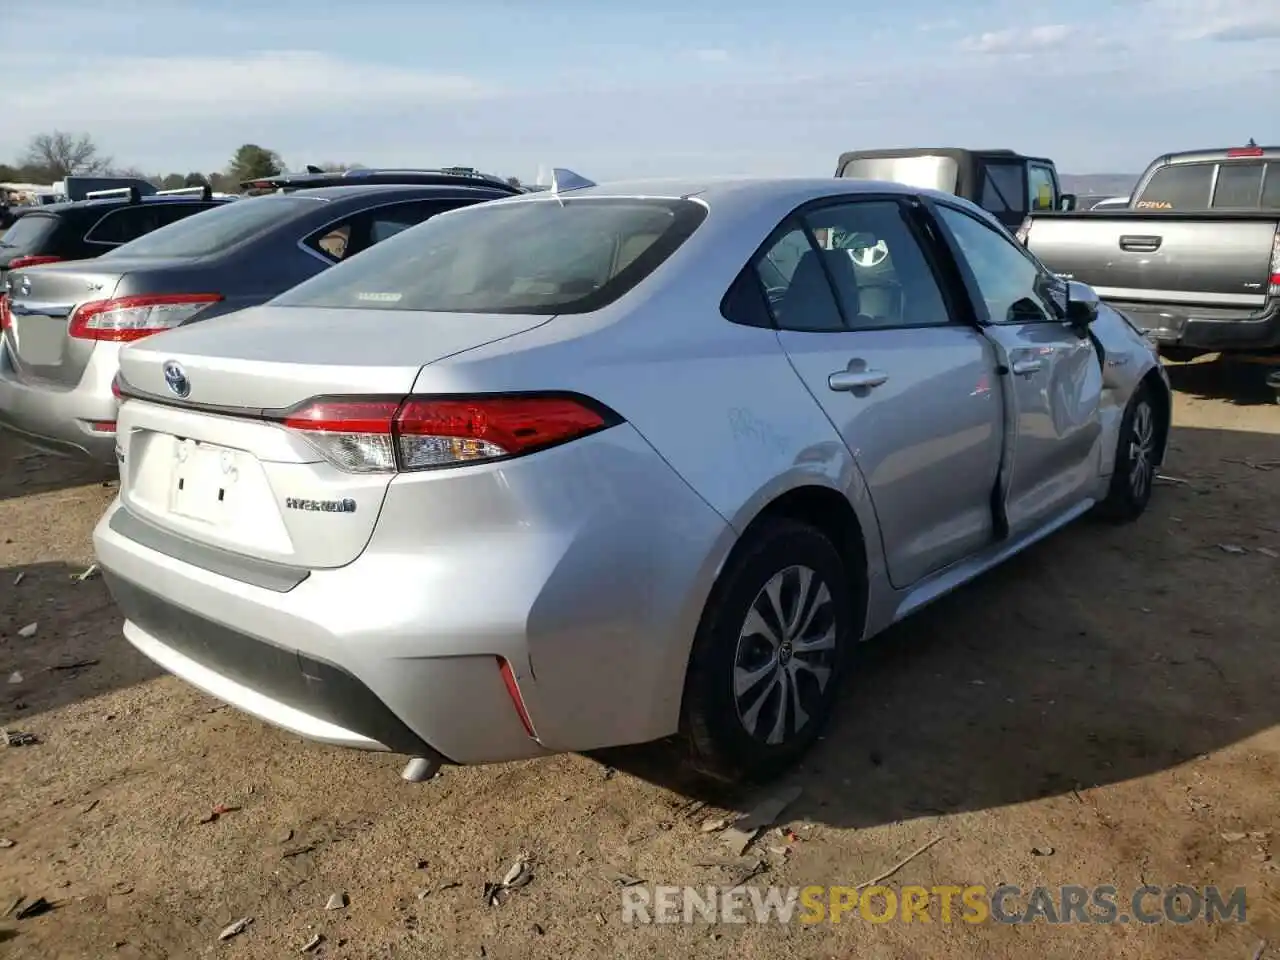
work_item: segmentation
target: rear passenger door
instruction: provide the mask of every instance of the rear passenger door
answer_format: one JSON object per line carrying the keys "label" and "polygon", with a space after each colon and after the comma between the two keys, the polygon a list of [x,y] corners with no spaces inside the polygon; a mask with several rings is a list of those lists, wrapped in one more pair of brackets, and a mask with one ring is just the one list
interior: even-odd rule
{"label": "rear passenger door", "polygon": [[1002,411],[992,388],[994,352],[950,296],[928,249],[918,209],[902,197],[858,197],[807,208],[782,225],[755,264],[781,344],[807,388],[841,434],[866,480],[880,526],[890,579],[895,587],[906,587],[989,544],[996,533],[991,504],[1001,457]]}

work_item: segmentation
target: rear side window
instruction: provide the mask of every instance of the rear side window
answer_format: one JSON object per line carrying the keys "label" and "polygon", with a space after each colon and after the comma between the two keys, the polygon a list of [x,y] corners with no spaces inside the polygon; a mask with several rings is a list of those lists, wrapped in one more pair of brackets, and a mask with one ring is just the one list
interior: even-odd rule
{"label": "rear side window", "polygon": [[1261,208],[1265,210],[1280,210],[1280,161],[1268,162],[1261,197]]}
{"label": "rear side window", "polygon": [[93,244],[119,246],[153,231],[161,225],[160,217],[156,209],[143,206],[130,206],[106,213],[98,222],[94,224],[85,236],[86,241]]}
{"label": "rear side window", "polygon": [[1240,162],[1220,163],[1212,204],[1213,208],[1258,209],[1262,189],[1265,164],[1261,162]]}
{"label": "rear side window", "polygon": [[10,252],[17,250],[32,252],[54,232],[58,222],[56,217],[37,214],[27,214],[18,218],[0,237],[0,250]]}
{"label": "rear side window", "polygon": [[982,164],[980,199],[979,205],[992,213],[1024,213],[1027,207],[1024,180],[1024,166],[1020,163],[1002,163],[989,161]]}
{"label": "rear side window", "polygon": [[1134,203],[1134,210],[1205,210],[1208,204],[1214,164],[1210,163],[1170,165],[1157,170]]}
{"label": "rear side window", "polygon": [[480,204],[434,217],[307,281],[275,299],[275,304],[291,306],[545,315],[590,312],[610,304],[650,274],[688,238],[706,216],[705,206],[686,199],[580,197],[535,199]]}
{"label": "rear side window", "polygon": [[418,200],[379,206],[350,216],[325,226],[303,240],[303,244],[315,254],[333,263],[346,259],[415,225],[435,214],[467,204],[467,201]]}
{"label": "rear side window", "polygon": [[806,215],[806,221],[822,250],[817,255],[822,256],[849,326],[856,330],[949,324],[950,316],[934,272],[907,222],[904,208],[898,202],[866,200],[820,208]]}
{"label": "rear side window", "polygon": [[154,230],[112,251],[108,256],[153,257],[196,257],[218,253],[260,234],[282,221],[324,202],[315,198],[284,195],[272,195],[226,203]]}
{"label": "rear side window", "polygon": [[168,201],[156,205],[158,216],[159,226],[165,226],[183,219],[194,214],[225,205],[221,203],[184,203]]}

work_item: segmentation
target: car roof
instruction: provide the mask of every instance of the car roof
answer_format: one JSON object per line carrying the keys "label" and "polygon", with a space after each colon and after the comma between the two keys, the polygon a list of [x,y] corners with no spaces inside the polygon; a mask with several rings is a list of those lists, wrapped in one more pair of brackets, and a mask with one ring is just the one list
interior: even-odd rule
{"label": "car roof", "polygon": [[[610,197],[697,198],[709,204],[765,202],[791,200],[798,204],[823,197],[867,193],[935,196],[954,200],[954,196],[936,191],[924,190],[891,182],[829,177],[785,178],[734,177],[641,179],[600,184],[564,192],[559,196],[565,199],[581,197]],[[556,202],[556,195],[546,191],[503,200],[498,203]]]}
{"label": "car roof", "polygon": [[197,195],[164,195],[141,195],[135,203],[125,197],[112,197],[60,202],[22,207],[10,207],[11,212],[25,216],[37,213],[57,214],[85,210],[101,210],[109,208],[134,206],[146,203],[188,203],[192,202],[214,204],[227,203],[230,198],[213,197],[205,199]]}
{"label": "car roof", "polygon": [[468,196],[485,197],[506,197],[508,193],[482,184],[434,185],[390,184],[362,184],[311,188],[260,194],[256,199],[276,197],[309,197],[333,201],[367,195],[392,195],[403,194],[421,196],[464,197]]}

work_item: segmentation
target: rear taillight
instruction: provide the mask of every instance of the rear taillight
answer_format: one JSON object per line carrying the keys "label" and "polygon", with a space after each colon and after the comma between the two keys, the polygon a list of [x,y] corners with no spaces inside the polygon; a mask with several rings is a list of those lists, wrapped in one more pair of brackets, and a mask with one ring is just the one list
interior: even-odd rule
{"label": "rear taillight", "polygon": [[1028,216],[1024,218],[1016,232],[1015,236],[1019,243],[1025,245],[1032,225],[1031,217]]}
{"label": "rear taillight", "polygon": [[113,378],[111,385],[111,392],[118,402],[119,401],[123,400],[123,392],[120,383],[119,375]]}
{"label": "rear taillight", "polygon": [[0,332],[2,332],[10,326],[11,322],[11,317],[8,294],[0,293]]}
{"label": "rear taillight", "polygon": [[15,258],[8,265],[8,270],[15,270],[47,264],[62,262],[63,258],[55,256],[48,256],[28,255]]}
{"label": "rear taillight", "polygon": [[223,296],[216,294],[176,294],[172,295],[144,295],[85,302],[79,305],[71,315],[68,333],[73,338],[102,341],[125,342],[136,340],[177,327],[211,305],[222,300]]}
{"label": "rear taillight", "polygon": [[316,398],[282,417],[284,426],[299,431],[325,458],[346,471],[365,473],[419,470],[473,464],[511,458],[562,444],[621,422],[617,414],[585,398],[566,394],[540,394],[463,397],[425,397],[358,399]]}
{"label": "rear taillight", "polygon": [[1269,295],[1274,296],[1280,296],[1280,230],[1277,230],[1273,243],[1272,255],[1269,270]]}

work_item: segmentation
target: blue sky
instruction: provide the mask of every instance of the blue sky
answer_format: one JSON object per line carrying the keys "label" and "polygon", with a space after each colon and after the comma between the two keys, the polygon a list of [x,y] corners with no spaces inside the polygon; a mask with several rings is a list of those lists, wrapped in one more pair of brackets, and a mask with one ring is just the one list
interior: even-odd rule
{"label": "blue sky", "polygon": [[178,2],[174,0],[43,0],[6,13],[3,62],[4,122],[0,129],[0,159],[16,158],[33,134],[54,129],[89,133],[118,164],[155,172],[221,169],[239,144],[251,141],[279,151],[291,167],[326,160],[382,165],[467,164],[531,180],[541,164],[570,167],[595,179],[692,174],[830,175],[842,150],[909,145],[1003,147],[1054,157],[1065,172],[1138,172],[1158,152],[1280,139],[1280,3],[1252,0],[975,0],[962,5],[935,0],[764,2],[760,0],[653,0],[644,6],[573,0],[440,4],[419,0]]}

